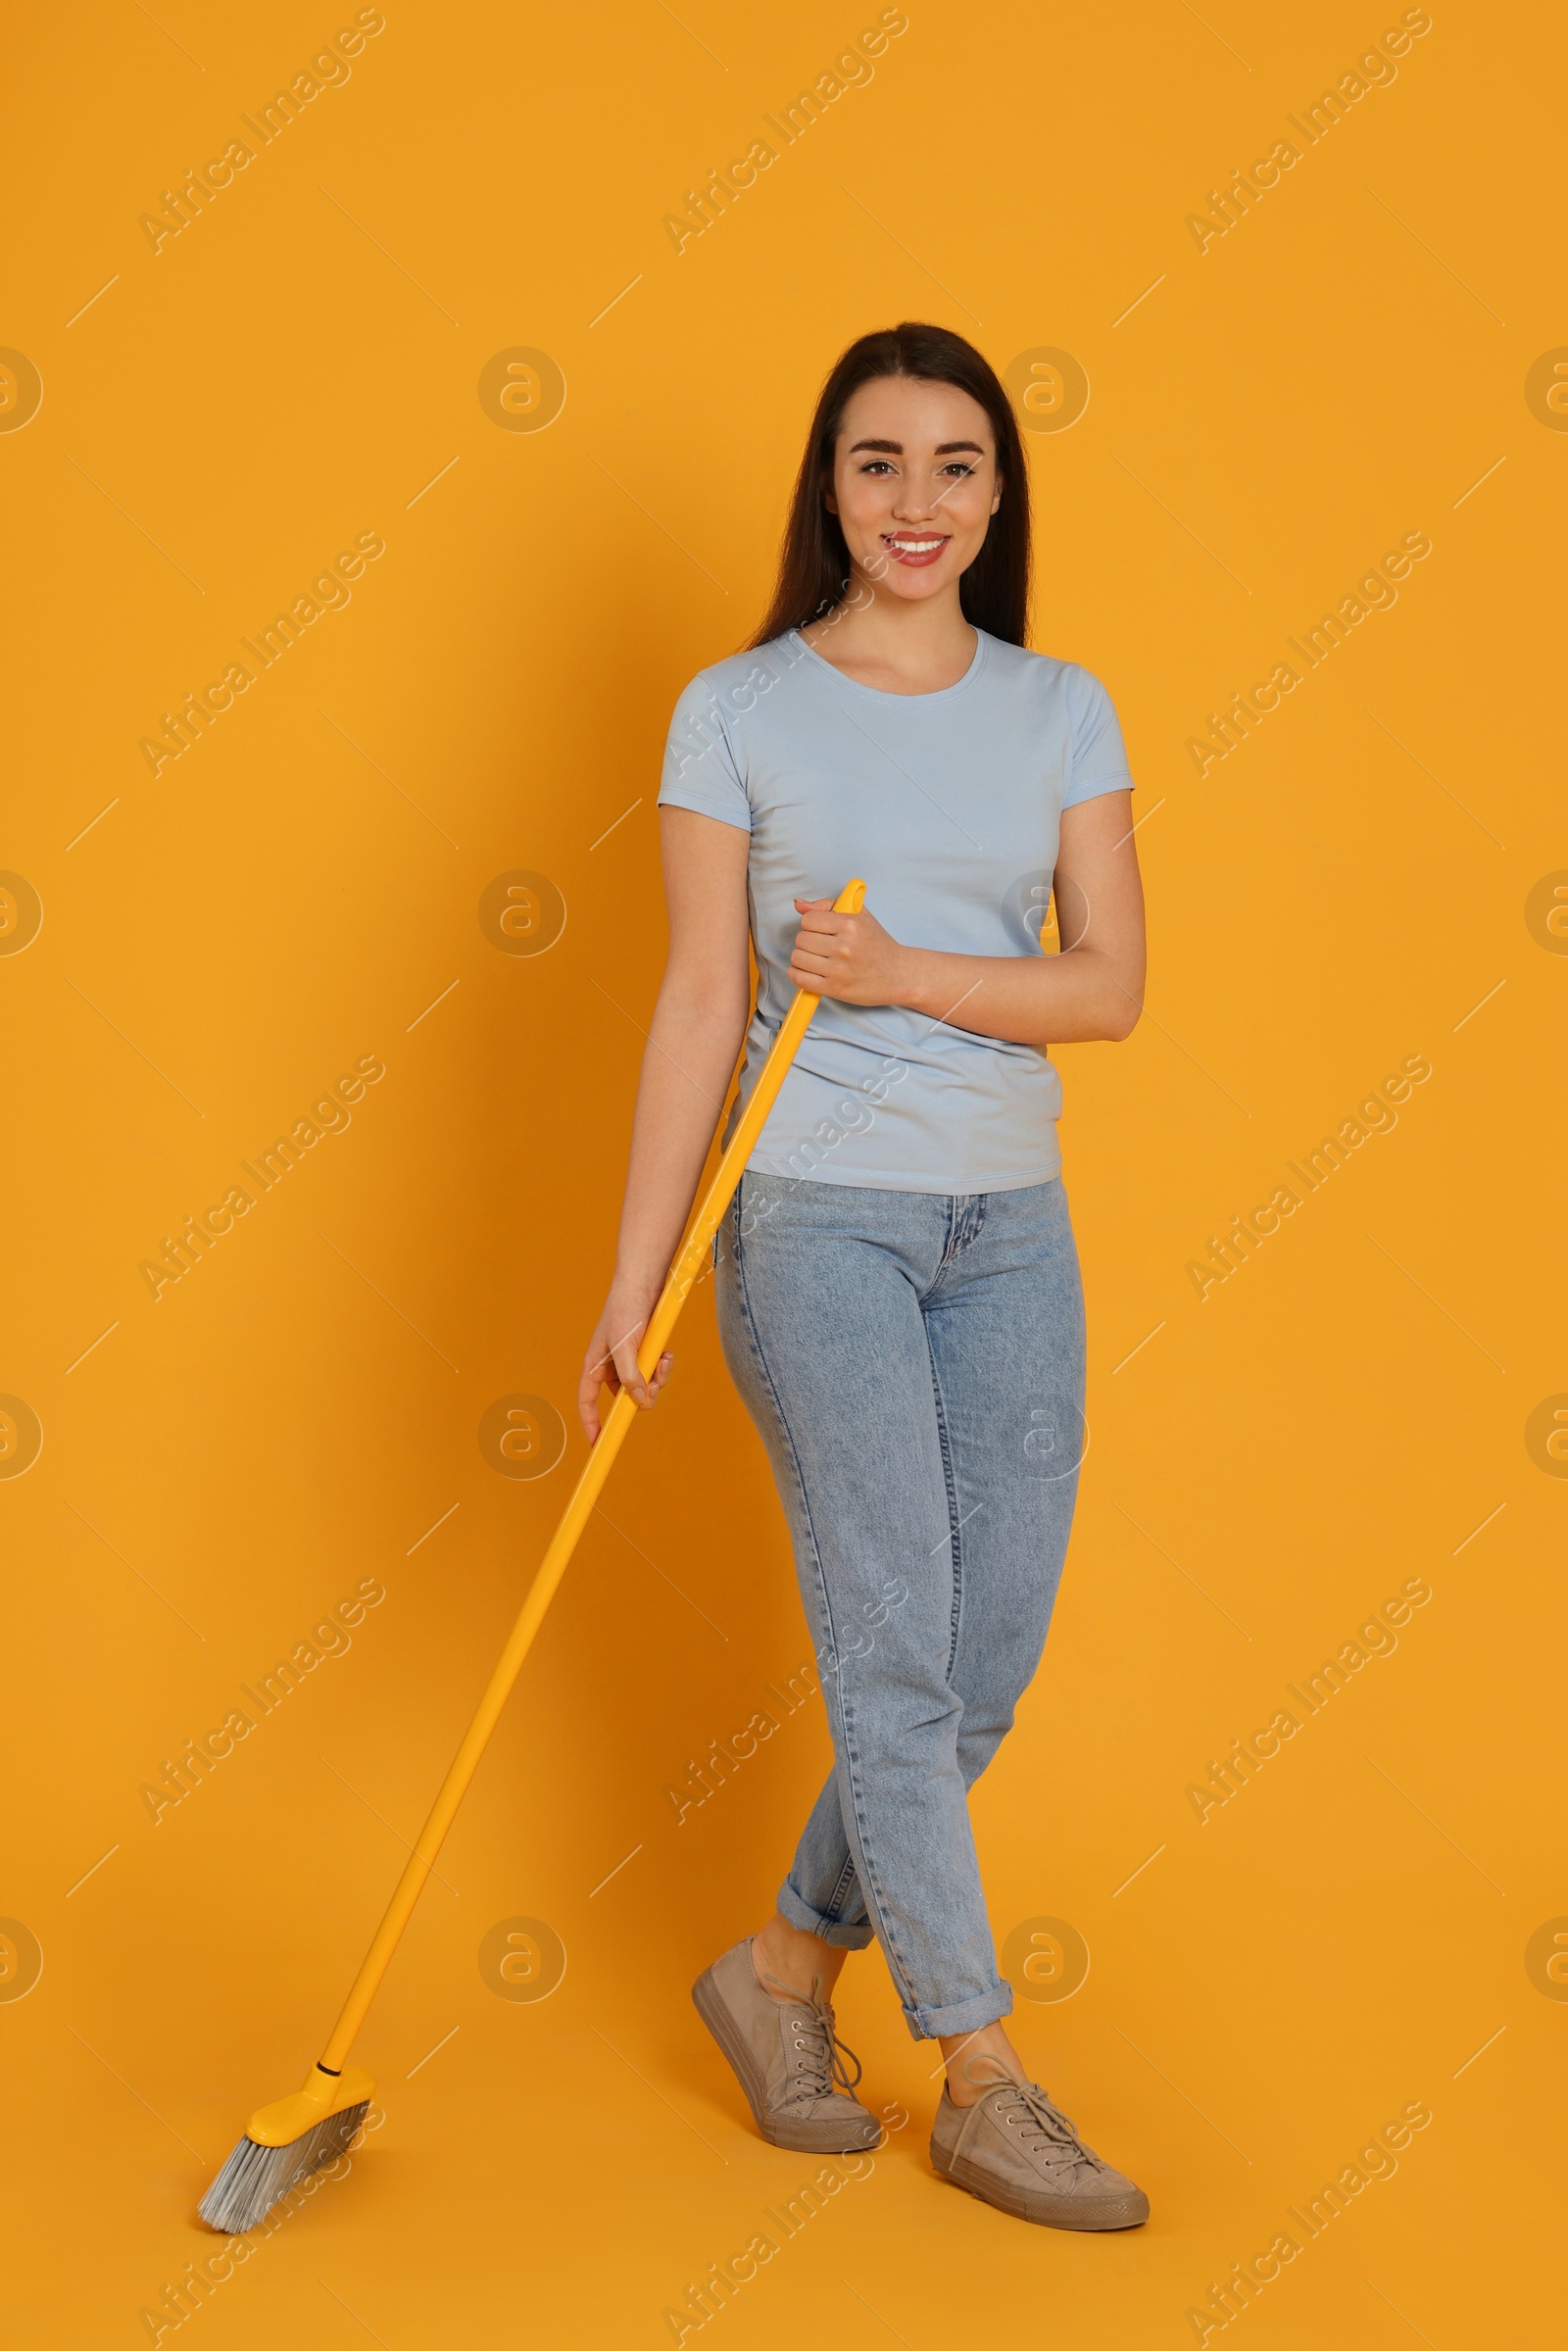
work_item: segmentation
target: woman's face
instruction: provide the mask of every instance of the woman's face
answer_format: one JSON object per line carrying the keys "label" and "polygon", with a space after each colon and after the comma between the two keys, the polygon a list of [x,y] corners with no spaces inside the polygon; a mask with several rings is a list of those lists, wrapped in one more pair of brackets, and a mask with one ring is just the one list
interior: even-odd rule
{"label": "woman's face", "polygon": [[956,585],[979,552],[1004,489],[997,472],[995,438],[985,411],[971,396],[953,385],[904,377],[883,377],[861,386],[848,402],[837,442],[831,485],[824,491],[827,508],[839,517],[852,563],[884,592],[911,602],[927,600]]}

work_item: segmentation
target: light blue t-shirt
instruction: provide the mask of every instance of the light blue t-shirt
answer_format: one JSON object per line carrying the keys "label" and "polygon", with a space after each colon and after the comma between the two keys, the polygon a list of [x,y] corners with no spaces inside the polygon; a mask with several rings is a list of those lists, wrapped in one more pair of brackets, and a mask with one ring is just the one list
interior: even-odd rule
{"label": "light blue t-shirt", "polygon": [[[952,687],[909,697],[868,687],[847,676],[793,632],[703,670],[679,698],[669,735],[659,805],[688,808],[749,832],[749,918],[760,976],[739,1097],[744,1103],[794,993],[786,973],[800,922],[793,899],[836,897],[853,875],[866,878],[868,908],[900,943],[996,958],[1036,953],[1050,896],[1062,808],[1132,784],[1117,719],[1105,688],[1083,668],[980,633],[970,669]],[[897,1005],[858,1006],[822,1000],[748,1166],[767,1175],[856,1186],[959,1195],[1017,1189],[1059,1173],[1060,1079],[1045,1051],[988,1038]]]}

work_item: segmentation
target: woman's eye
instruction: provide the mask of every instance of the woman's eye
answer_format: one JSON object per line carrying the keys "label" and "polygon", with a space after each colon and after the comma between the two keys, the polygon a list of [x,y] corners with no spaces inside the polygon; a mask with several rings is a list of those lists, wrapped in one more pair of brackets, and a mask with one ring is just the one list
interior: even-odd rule
{"label": "woman's eye", "polygon": [[870,461],[861,468],[862,472],[869,473],[880,471],[892,471],[891,466],[886,460],[879,459]]}
{"label": "woman's eye", "polygon": [[943,469],[947,472],[954,473],[963,477],[972,476],[976,469],[973,465],[959,461],[953,461]]}

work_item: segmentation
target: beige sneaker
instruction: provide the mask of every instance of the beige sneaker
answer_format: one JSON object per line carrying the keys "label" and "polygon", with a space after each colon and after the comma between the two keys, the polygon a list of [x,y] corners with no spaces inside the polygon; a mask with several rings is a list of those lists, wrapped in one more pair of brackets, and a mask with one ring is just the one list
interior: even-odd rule
{"label": "beige sneaker", "polygon": [[[807,2151],[838,2152],[873,2147],[881,2137],[881,2125],[852,2094],[861,2076],[859,2060],[837,2038],[833,2007],[818,1996],[821,1977],[813,1977],[810,1991],[780,2002],[758,1982],[752,1954],[752,1937],[746,1937],[715,1961],[692,1986],[695,2005],[738,2078],[761,2135],[776,2146]],[[846,2057],[855,2064],[853,2079],[844,2064]]]}
{"label": "beige sneaker", "polygon": [[1087,2230],[1123,2229],[1140,2225],[1150,2217],[1147,2197],[1129,2180],[1106,2164],[1078,2138],[1075,2128],[1038,2084],[1015,2080],[996,2058],[985,2055],[965,2061],[964,2073],[983,2092],[973,2105],[961,2107],[954,2103],[945,2082],[932,2133],[931,2158],[937,2172],[976,2196],[1020,2219],[1045,2226]]}

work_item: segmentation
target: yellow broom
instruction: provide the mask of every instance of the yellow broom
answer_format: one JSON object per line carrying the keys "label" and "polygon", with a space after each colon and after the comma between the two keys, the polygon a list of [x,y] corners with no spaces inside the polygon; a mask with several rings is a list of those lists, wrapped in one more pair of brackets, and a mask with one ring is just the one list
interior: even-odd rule
{"label": "yellow broom", "polygon": [[[519,1616],[444,1781],[322,2054],[298,2091],[257,2111],[198,2209],[213,2229],[235,2235],[255,2227],[282,2196],[348,2147],[364,2120],[375,2085],[369,2074],[348,2064],[349,2054],[637,1409],[624,1389],[617,1395],[526,1595]],[[820,998],[803,989],[798,991],[655,1307],[637,1357],[645,1380],[654,1372]],[[858,912],[866,887],[857,878],[836,899],[835,911]]]}

